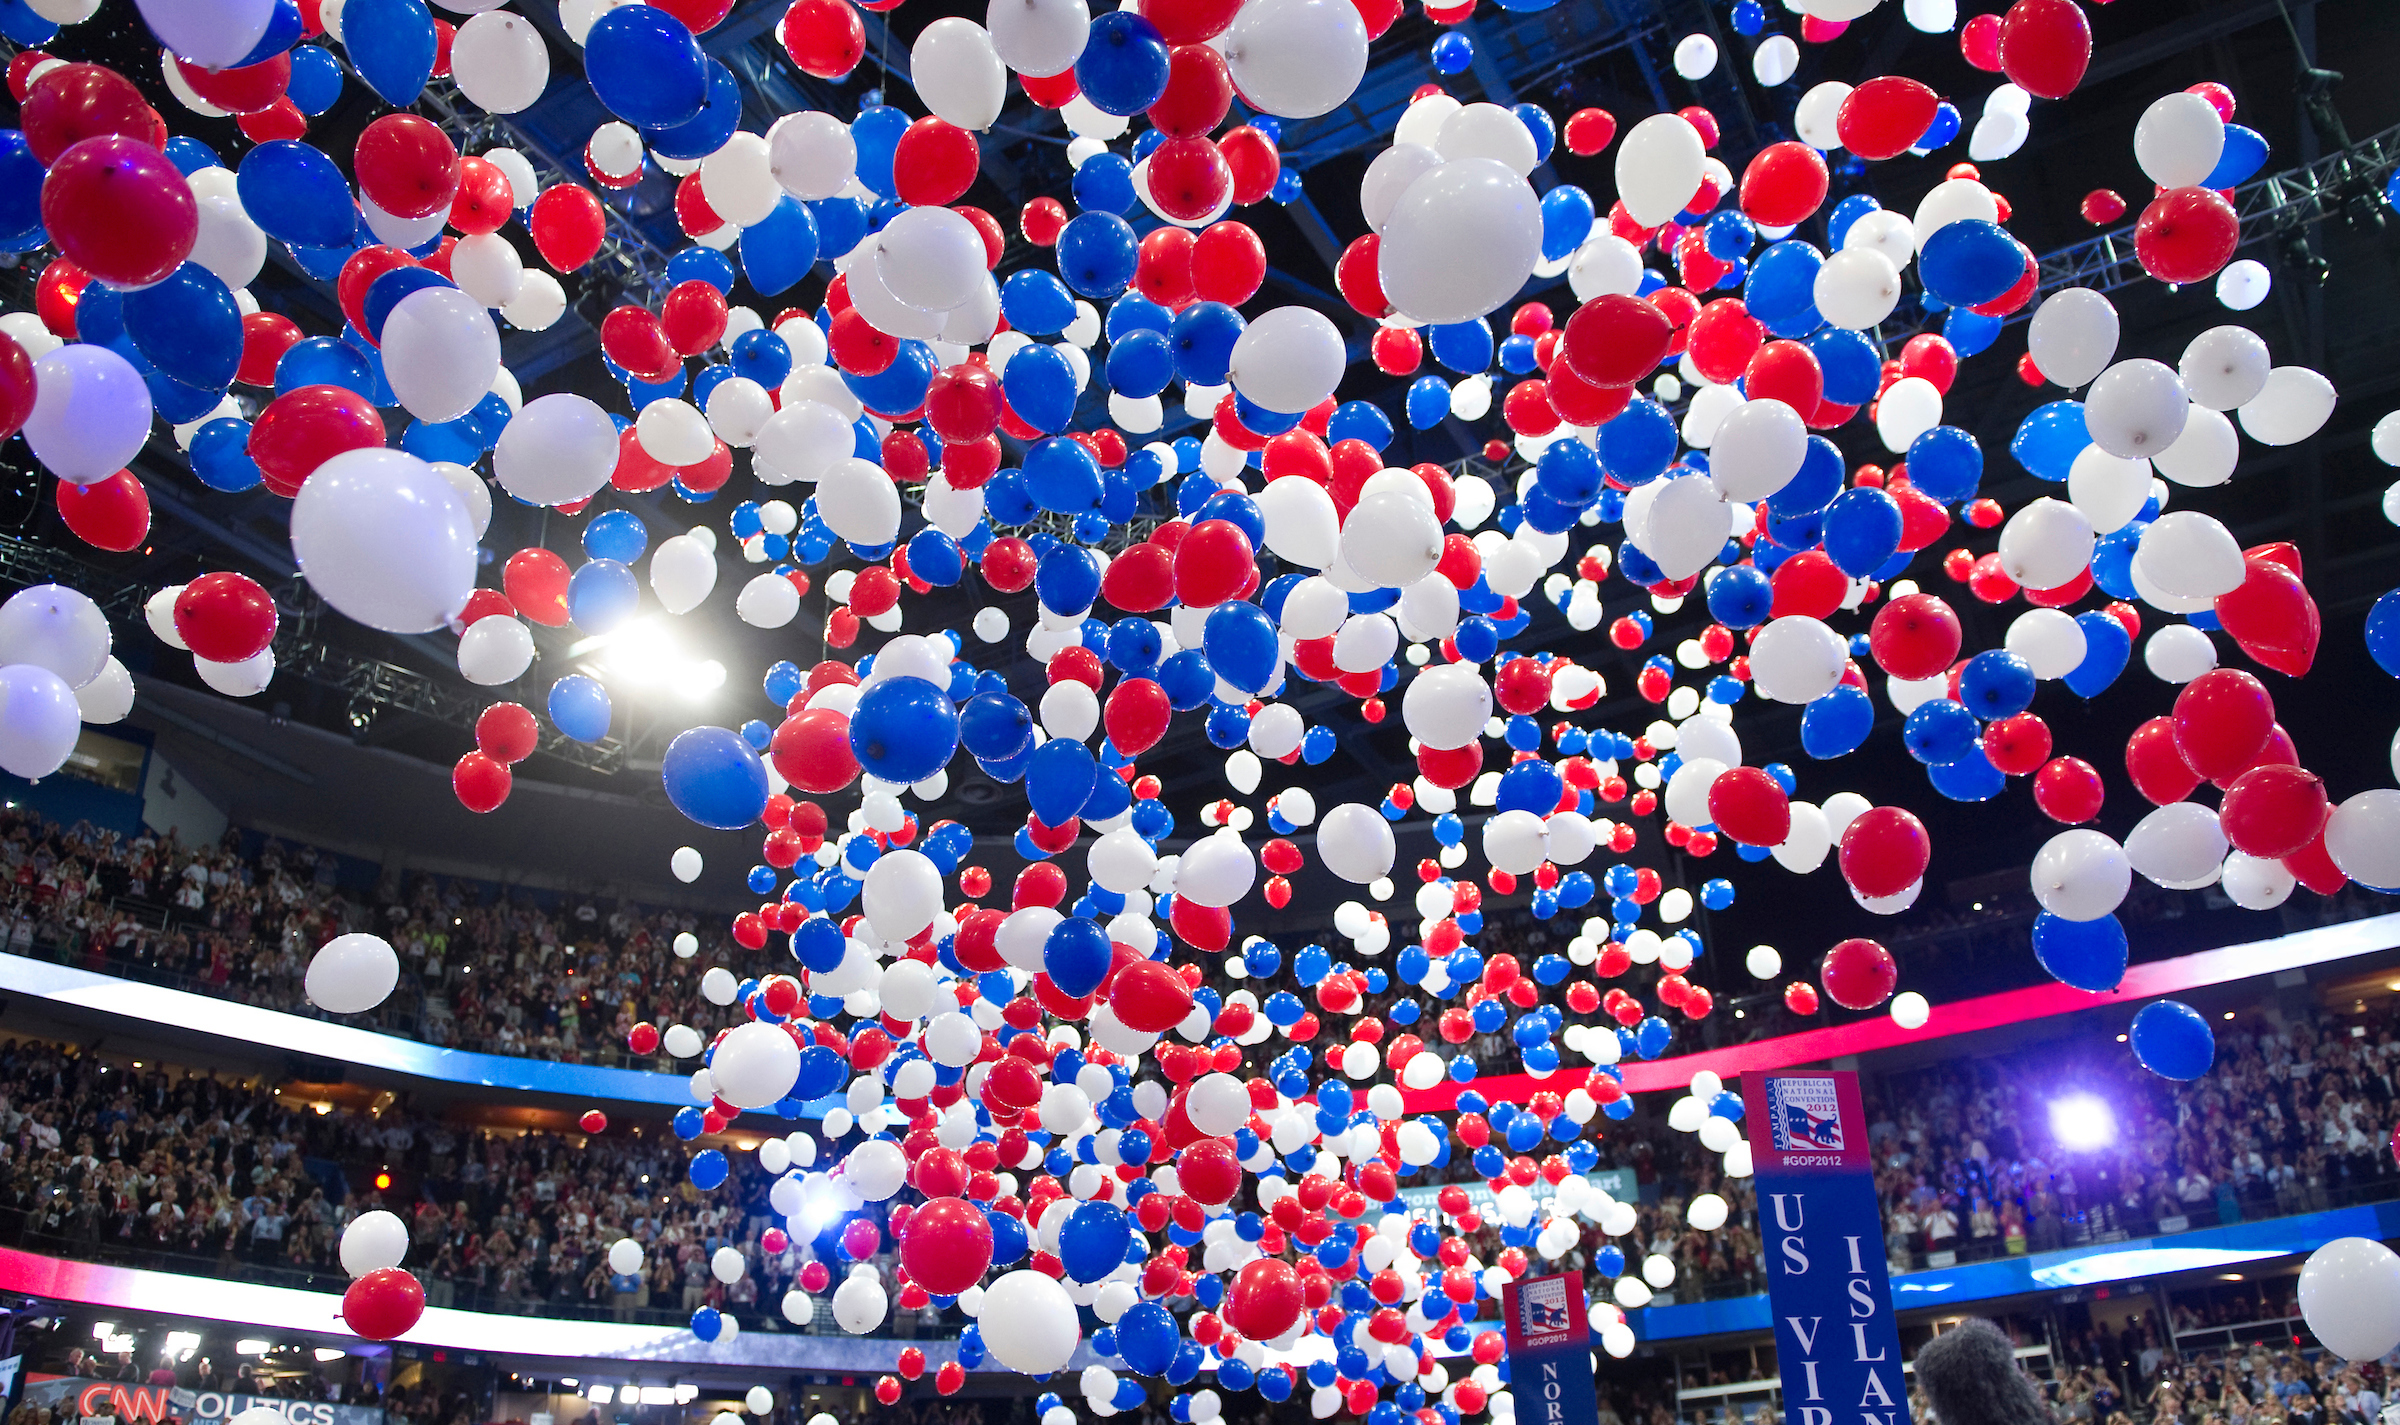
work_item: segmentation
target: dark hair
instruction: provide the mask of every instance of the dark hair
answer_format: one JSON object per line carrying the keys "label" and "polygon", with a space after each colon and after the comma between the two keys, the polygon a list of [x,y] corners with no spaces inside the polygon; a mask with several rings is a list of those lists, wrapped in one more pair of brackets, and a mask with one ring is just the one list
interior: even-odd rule
{"label": "dark hair", "polygon": [[1921,1348],[1915,1359],[1917,1380],[1942,1425],[2053,1425],[2053,1416],[2029,1380],[2018,1370],[2009,1337],[1988,1321],[1971,1317]]}

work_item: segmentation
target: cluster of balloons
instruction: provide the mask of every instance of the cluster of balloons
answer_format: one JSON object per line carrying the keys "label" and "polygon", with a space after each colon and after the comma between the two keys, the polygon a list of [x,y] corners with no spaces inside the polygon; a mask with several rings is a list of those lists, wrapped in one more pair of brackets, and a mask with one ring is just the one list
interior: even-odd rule
{"label": "cluster of balloons", "polygon": [[[761,567],[726,601],[752,627],[787,628],[820,593],[826,658],[764,671],[769,717],[681,731],[662,758],[666,797],[700,826],[763,830],[732,940],[758,961],[704,975],[726,1027],[636,1025],[629,1047],[694,1062],[682,1138],[827,1100],[828,1163],[807,1134],[765,1143],[777,1243],[834,1223],[845,1264],[811,1263],[781,1309],[859,1333],[931,1304],[971,1317],[942,1393],[984,1364],[1039,1375],[1064,1369],[1096,1318],[1081,1400],[1103,1416],[1215,1370],[1176,1415],[1206,1425],[1238,1389],[1391,1421],[1512,1414],[1499,1338],[1469,1324],[1505,1284],[1636,1218],[1591,1179],[1598,1122],[1634,1112],[1624,1073],[1713,1011],[1692,912],[1733,904],[1730,877],[1679,888],[1627,860],[1648,821],[1688,855],[1837,873],[1867,914],[1911,907],[1937,850],[1919,816],[1746,755],[1738,717],[1753,700],[1796,707],[1811,764],[1857,753],[1886,703],[1936,796],[1985,802],[2020,777],[2058,831],[2032,863],[2035,957],[2065,984],[2113,990],[2128,958],[2116,912],[2135,874],[2269,908],[2301,886],[2400,888],[2400,790],[2331,795],[2280,728],[2262,676],[2309,671],[2322,627],[2292,546],[2245,548],[2193,499],[2235,477],[2243,443],[2293,445],[2324,426],[2336,393],[2238,324],[2204,331],[2170,362],[2128,352],[2102,293],[2051,291],[1983,173],[2083,78],[2092,42],[2074,0],[2021,0],[1961,25],[1945,0],[1901,6],[1997,81],[1969,132],[1958,105],[1904,74],[1822,82],[1797,97],[1793,139],[1733,155],[1704,107],[1618,120],[1420,94],[1366,172],[1336,281],[1347,312],[1254,303],[1267,254],[1234,207],[1299,195],[1281,129],[1347,102],[1399,0],[1013,0],[925,27],[908,66],[924,111],[798,112],[748,132],[740,81],[701,44],[725,0],[561,6],[602,122],[582,146],[590,184],[550,184],[507,147],[471,154],[410,107],[439,70],[490,113],[528,106],[551,79],[541,34],[491,0],[349,0],[139,0],[185,109],[237,116],[253,145],[235,164],[169,127],[125,77],[23,48],[7,71],[25,126],[0,143],[5,246],[51,248],[34,311],[0,315],[0,432],[24,431],[74,532],[104,550],[138,545],[151,513],[132,463],[163,416],[204,486],[288,498],[294,561],[338,613],[390,633],[455,632],[462,679],[502,689],[529,673],[538,625],[633,650],[707,687],[672,629],[715,597],[721,555]],[[2146,272],[2256,302],[2228,190],[2268,157],[2220,84],[2152,103],[2130,152],[2155,189],[2133,236]],[[0,768],[39,777],[134,697],[91,600],[48,586],[0,604]],[[654,167],[677,179],[668,288],[599,321],[615,392],[526,395],[501,360],[500,326],[544,330],[609,238],[606,200]],[[1590,634],[1617,575],[1668,615],[1699,598],[1712,621],[1634,677],[1660,715],[1637,733],[1591,725],[1604,677],[1560,650],[1519,649],[1537,594]],[[2172,701],[2122,752],[2150,812],[2121,844],[2095,829],[2104,786],[2034,709],[2045,681],[2094,699],[2124,675],[2136,646]],[[147,622],[229,696],[272,678],[275,601],[250,578],[218,571],[151,599]],[[577,672],[486,711],[452,781],[465,808],[492,812],[545,735],[596,743],[616,718],[608,679]],[[2032,307],[2024,380],[2058,385],[2006,453],[2056,492],[2005,511],[1980,493],[1987,452],[1946,406],[1959,368]],[[1071,130],[1072,193],[997,215],[964,202],[1012,84]],[[1845,938],[1800,978],[1763,945],[1746,962],[1796,1012],[1884,1010],[1912,1031],[1936,1013],[1880,943]],[[1291,694],[1333,683],[1365,720],[1402,722],[1416,767],[1378,799],[1321,806],[1299,770],[1340,751]],[[422,1313],[396,1220],[369,1213],[343,1236],[351,1328],[387,1340]],[[934,818],[960,751],[1025,798],[1015,883],[997,888],[964,827]],[[973,638],[1040,663],[1041,687],[1013,687],[954,630],[906,628],[910,602],[974,582],[1039,604],[1028,627],[984,607]],[[1224,753],[1225,791],[1184,824],[1140,764],[1182,717]],[[1327,946],[1286,949],[1241,929],[1251,899],[1285,907],[1309,858],[1347,887]],[[398,971],[385,941],[345,935],[311,960],[309,997],[336,1014],[380,1004]],[[1960,520],[1999,543],[1940,563],[1978,601],[2025,601],[1998,647],[1968,650],[1956,608],[1911,575]],[[852,0],[795,0],[777,34],[803,71],[846,76],[867,48]],[[1386,463],[1396,420],[1490,422],[1497,477]],[[1613,1356],[1674,1264],[1612,1242],[1587,1320]],[[1835,168],[1933,156],[1966,131],[1969,153],[1908,213],[1834,191]],[[494,491],[580,521],[580,552],[494,551],[499,588],[477,587]],[[248,296],[272,245],[335,289],[341,330],[314,334]],[[1799,31],[1757,45],[1750,79],[1771,90],[1876,0],[1795,0]],[[2214,1062],[2206,1021],[2164,1000],[2135,1020],[2136,1059],[2177,1079]],[[1518,896],[1578,933],[1531,963],[1476,948],[1485,896]],[[619,496],[727,490],[741,466],[757,488],[725,521],[657,540]],[[1701,1072],[1667,1118],[1746,1177],[1740,1097]],[[307,120],[342,95],[339,50],[386,112],[342,155],[310,145]],[[1382,373],[1414,376],[1400,412],[1343,399],[1349,326]],[[1614,198],[1532,180],[1560,144],[1613,158]],[[2329,1265],[2323,1298],[2382,1354],[2351,1292],[2391,1294],[2388,1265]],[[1492,1188],[1410,1209],[1401,1187],[1463,1154]],[[1472,1038],[1498,1033],[1526,1076],[1481,1092]],[[2369,647],[2400,675],[2400,592],[2369,616]],[[1403,871],[1394,827],[1415,817],[1440,849]],[[1889,351],[1880,328],[1906,304],[1939,323]],[[1614,647],[1639,655],[1655,628],[1644,611],[1608,625]],[[1891,463],[1851,465],[1829,434],[1854,425]],[[766,315],[732,299],[787,300],[813,272],[823,298]],[[1680,75],[1715,72],[1714,41],[1678,45]],[[1474,62],[1463,31],[1432,46],[1440,73]],[[1520,300],[1529,281],[1564,277],[1572,306]],[[1274,1356],[1314,1334],[1332,1346],[1305,1369]],[[713,1147],[689,1161],[702,1191],[729,1175]],[[1728,1206],[1707,1193],[1686,1217],[1713,1232]],[[722,1343],[737,1323],[703,1309],[693,1333]],[[1012,229],[1039,257],[1002,274]],[[1171,399],[1202,431],[1165,438]]]}

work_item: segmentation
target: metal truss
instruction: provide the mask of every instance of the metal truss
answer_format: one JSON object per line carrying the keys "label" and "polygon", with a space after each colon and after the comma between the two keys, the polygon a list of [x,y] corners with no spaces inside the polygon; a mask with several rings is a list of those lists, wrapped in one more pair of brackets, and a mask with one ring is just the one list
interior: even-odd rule
{"label": "metal truss", "polygon": [[[316,630],[320,607],[295,578],[278,603],[282,613],[273,647],[277,674],[294,676],[350,698],[353,705],[407,713],[471,731],[493,695],[472,691],[419,671],[359,654],[326,642]],[[114,572],[95,568],[58,547],[16,536],[0,535],[0,585],[19,587],[58,582],[91,597],[115,624],[143,621],[145,603],[156,590]],[[587,770],[611,775],[626,766],[626,746],[612,737],[593,744],[577,742],[544,725],[540,730],[538,750]]]}

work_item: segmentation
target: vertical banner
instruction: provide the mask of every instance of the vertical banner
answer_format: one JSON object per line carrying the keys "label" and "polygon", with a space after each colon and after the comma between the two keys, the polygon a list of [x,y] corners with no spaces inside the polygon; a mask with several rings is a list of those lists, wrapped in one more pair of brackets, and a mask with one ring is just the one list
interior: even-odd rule
{"label": "vertical banner", "polygon": [[1856,1074],[1823,1070],[1815,1073],[1745,1073],[1742,1083],[1786,1421],[1791,1425],[1909,1425],[1906,1389],[1886,1267],[1885,1242]]}
{"label": "vertical banner", "polygon": [[1503,1313],[1510,1368],[1509,1387],[1517,1403],[1518,1425],[1596,1425],[1597,1405],[1591,1356],[1595,1342],[1589,1327],[1581,1274],[1572,1272],[1508,1282],[1503,1289]]}

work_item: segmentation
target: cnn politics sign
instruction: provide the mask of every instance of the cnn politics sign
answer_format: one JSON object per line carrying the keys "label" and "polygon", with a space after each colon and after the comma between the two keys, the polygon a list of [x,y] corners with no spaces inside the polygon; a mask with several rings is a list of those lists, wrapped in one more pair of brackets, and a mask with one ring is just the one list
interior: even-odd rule
{"label": "cnn politics sign", "polygon": [[186,1425],[220,1425],[247,1410],[261,1408],[274,1412],[289,1425],[384,1425],[385,1413],[381,1408],[97,1380],[73,1377],[30,1380],[25,1389],[24,1403],[43,1404],[58,1410],[62,1404],[78,1417],[94,1415],[104,1403],[111,1406],[120,1425],[163,1425],[170,1420]]}

